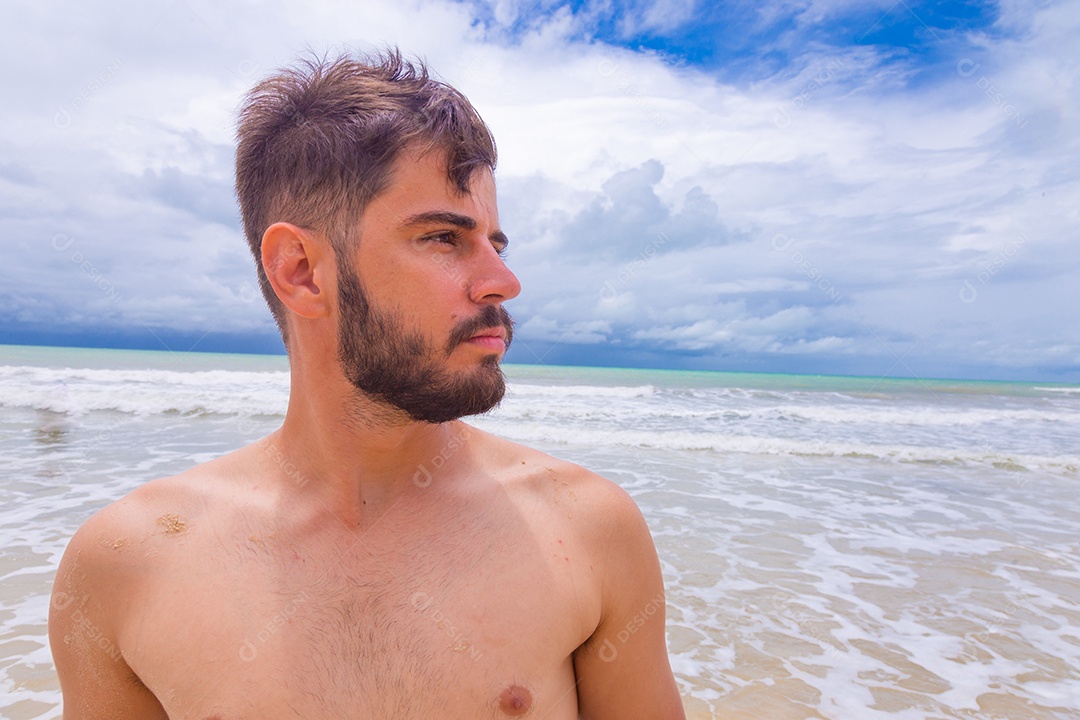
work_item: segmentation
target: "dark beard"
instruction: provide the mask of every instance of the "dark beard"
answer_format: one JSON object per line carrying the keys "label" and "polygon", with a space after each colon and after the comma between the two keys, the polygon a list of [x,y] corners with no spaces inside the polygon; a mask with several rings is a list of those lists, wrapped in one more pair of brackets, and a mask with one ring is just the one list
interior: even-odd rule
{"label": "dark beard", "polygon": [[[505,380],[497,355],[487,356],[477,368],[455,376],[438,366],[437,352],[430,348],[420,334],[407,332],[401,317],[383,313],[371,306],[357,276],[348,269],[338,268],[340,322],[338,358],[344,375],[362,395],[399,409],[418,422],[439,423],[489,411],[500,402],[505,392]],[[444,351],[447,357],[457,346],[482,330],[501,326],[506,329],[508,348],[512,337],[512,319],[502,306],[485,305],[477,316],[461,322],[453,330]]]}

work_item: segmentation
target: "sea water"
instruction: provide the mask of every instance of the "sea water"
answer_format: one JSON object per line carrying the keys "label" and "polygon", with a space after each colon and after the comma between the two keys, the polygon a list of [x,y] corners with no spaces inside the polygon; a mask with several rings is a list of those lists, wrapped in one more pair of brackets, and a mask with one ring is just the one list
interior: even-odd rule
{"label": "sea water", "polygon": [[[1080,387],[1065,385],[740,374],[508,365],[508,393],[500,408],[470,423],[585,466],[621,484],[639,503],[653,533],[665,575],[671,660],[690,718],[890,718],[1078,718],[1080,710]],[[149,479],[175,473],[261,437],[280,425],[288,396],[287,363],[280,357],[0,346],[0,716],[14,719],[59,718],[60,696],[45,633],[49,591],[57,563],[70,536],[90,514]]]}

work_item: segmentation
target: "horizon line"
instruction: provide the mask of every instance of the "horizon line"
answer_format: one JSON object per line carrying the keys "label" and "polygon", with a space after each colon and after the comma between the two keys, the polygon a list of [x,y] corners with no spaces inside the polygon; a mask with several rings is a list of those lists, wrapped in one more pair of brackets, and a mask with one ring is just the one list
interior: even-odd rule
{"label": "horizon line", "polygon": [[[843,373],[797,372],[762,370],[726,370],[677,368],[649,366],[623,366],[606,364],[590,365],[552,363],[503,362],[503,366],[530,368],[558,368],[592,370],[612,370],[675,373],[699,373],[719,375],[744,375],[847,379],[871,381],[944,382],[1049,385],[1080,388],[1080,381],[987,378],[903,375],[867,375]],[[4,348],[47,348],[115,352],[150,353],[164,355],[188,354],[210,356],[231,356],[274,357],[287,358],[287,352],[266,352],[225,350],[184,350],[133,348],[93,345],[68,345],[52,343],[38,343],[34,344],[10,343],[0,340],[0,354]]]}

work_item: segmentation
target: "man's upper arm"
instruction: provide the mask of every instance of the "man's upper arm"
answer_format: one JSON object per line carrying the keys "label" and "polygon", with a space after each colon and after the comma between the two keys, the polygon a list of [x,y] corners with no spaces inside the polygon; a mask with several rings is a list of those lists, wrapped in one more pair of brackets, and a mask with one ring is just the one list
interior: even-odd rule
{"label": "man's upper arm", "polygon": [[665,620],[665,599],[662,576],[654,544],[641,512],[630,497],[618,486],[610,485],[603,493],[603,502],[598,514],[603,520],[593,541],[600,544],[599,558],[603,568],[602,610],[600,623],[591,637],[575,654],[574,661],[578,684],[579,712],[583,720],[613,719],[674,720],[684,718],[683,706],[670,667],[666,643]]}
{"label": "man's upper arm", "polygon": [[136,568],[129,567],[130,554],[117,552],[108,539],[122,536],[119,518],[123,512],[111,505],[87,521],[71,540],[58,569],[50,604],[49,621],[50,644],[63,695],[63,720],[149,719],[168,718],[157,700],[146,688],[125,661],[118,639],[119,625],[132,589],[130,582]]}

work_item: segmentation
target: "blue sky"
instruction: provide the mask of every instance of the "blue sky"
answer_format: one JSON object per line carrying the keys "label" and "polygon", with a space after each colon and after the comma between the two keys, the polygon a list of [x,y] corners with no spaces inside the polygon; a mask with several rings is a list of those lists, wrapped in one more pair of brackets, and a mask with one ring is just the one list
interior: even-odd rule
{"label": "blue sky", "polygon": [[499,187],[502,224],[514,242],[508,261],[523,282],[523,294],[509,306],[519,323],[511,361],[842,374],[1080,381],[1080,252],[1080,144],[1077,133],[1080,2],[925,3],[830,0],[706,3],[668,1],[418,0],[241,5],[185,0],[70,7],[28,2],[5,2],[0,12],[10,40],[0,50],[8,68],[0,117],[0,223],[8,260],[0,266],[0,342],[266,352],[280,347],[271,319],[258,296],[232,193],[233,121],[239,98],[255,81],[304,52],[398,44],[469,95],[492,127],[500,147]]}

